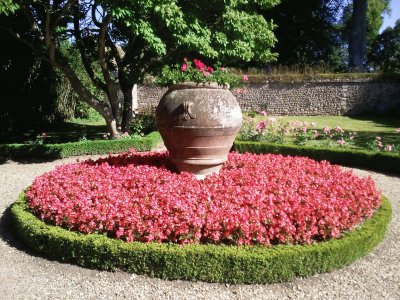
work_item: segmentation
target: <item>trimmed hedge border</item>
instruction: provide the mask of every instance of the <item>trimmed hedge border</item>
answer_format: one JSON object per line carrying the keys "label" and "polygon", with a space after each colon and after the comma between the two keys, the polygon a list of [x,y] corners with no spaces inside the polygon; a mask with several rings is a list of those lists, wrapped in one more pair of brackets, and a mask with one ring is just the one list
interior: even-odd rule
{"label": "trimmed hedge border", "polygon": [[4,144],[0,145],[0,159],[40,159],[44,160],[53,159],[58,159],[72,156],[101,154],[114,153],[125,151],[131,148],[135,148],[139,151],[147,151],[152,149],[160,142],[161,138],[158,132],[153,132],[144,137],[135,137],[130,139],[110,140],[100,140],[75,142],[60,144],[45,144],[39,145],[17,144]]}
{"label": "trimmed hedge border", "polygon": [[396,154],[363,150],[355,150],[336,148],[325,148],[313,147],[290,145],[276,144],[264,142],[258,142],[240,141],[236,140],[234,144],[234,150],[243,153],[248,152],[260,154],[263,153],[269,153],[296,156],[305,156],[319,161],[326,160],[332,163],[353,167],[358,167],[391,173],[400,174],[400,156]]}
{"label": "trimmed hedge border", "polygon": [[191,245],[182,246],[171,244],[141,243],[137,242],[129,243],[96,234],[83,234],[67,230],[57,226],[47,225],[30,212],[26,202],[25,194],[23,192],[11,208],[11,221],[16,234],[33,250],[45,256],[62,261],[73,263],[81,266],[106,270],[122,270],[133,273],[173,280],[179,279],[226,283],[244,283],[248,284],[281,282],[290,280],[299,276],[305,276],[330,271],[348,265],[369,252],[383,239],[389,223],[392,209],[388,200],[384,196],[382,204],[373,217],[365,222],[358,228],[346,233],[340,238],[310,245],[282,245],[269,247],[253,246]]}

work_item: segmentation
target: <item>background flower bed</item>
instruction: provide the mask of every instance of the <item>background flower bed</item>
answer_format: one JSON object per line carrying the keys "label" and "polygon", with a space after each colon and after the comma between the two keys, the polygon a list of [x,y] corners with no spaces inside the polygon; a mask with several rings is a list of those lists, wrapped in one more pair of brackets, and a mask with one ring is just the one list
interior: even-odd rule
{"label": "background flower bed", "polygon": [[232,153],[219,175],[208,176],[204,181],[199,181],[191,174],[185,173],[178,175],[168,171],[167,153],[141,154],[131,152],[114,157],[64,166],[37,178],[27,193],[29,205],[40,218],[61,226],[86,233],[98,232],[129,241],[149,241],[185,243],[263,244],[290,243],[305,243],[338,236],[373,214],[380,205],[381,198],[371,179],[361,179],[326,162],[319,163],[305,158],[294,158],[270,155],[257,156],[249,154],[243,155]]}
{"label": "background flower bed", "polygon": [[391,152],[400,155],[400,122],[395,119],[383,119],[375,118],[375,121],[353,119],[346,117],[323,117],[319,116],[309,117],[284,117],[268,116],[265,110],[257,113],[250,113],[244,116],[244,122],[237,139],[243,141],[258,141],[283,144],[293,144],[301,146],[310,146],[322,148],[341,148],[387,152]]}

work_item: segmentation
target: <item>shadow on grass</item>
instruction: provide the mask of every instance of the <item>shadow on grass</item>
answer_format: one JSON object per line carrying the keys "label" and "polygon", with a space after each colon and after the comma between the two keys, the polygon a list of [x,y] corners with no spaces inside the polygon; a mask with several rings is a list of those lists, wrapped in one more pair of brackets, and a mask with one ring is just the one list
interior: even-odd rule
{"label": "shadow on grass", "polygon": [[95,140],[104,139],[104,135],[107,131],[106,125],[79,124],[77,123],[67,122],[48,129],[47,134],[48,143],[57,143],[76,142],[84,138],[91,140]]}
{"label": "shadow on grass", "polygon": [[400,144],[400,134],[396,133],[391,133],[386,131],[378,132],[362,131],[358,131],[356,136],[353,141],[353,144],[358,147],[364,149],[371,150],[368,146],[368,144],[372,144],[375,141],[376,137],[380,137],[382,142],[384,146],[388,145],[393,144],[395,145]]}
{"label": "shadow on grass", "polygon": [[369,116],[347,116],[351,119],[359,121],[363,121],[371,123],[376,127],[384,129],[393,128],[400,128],[400,118],[393,117],[389,117]]}
{"label": "shadow on grass", "polygon": [[71,122],[66,122],[45,127],[42,127],[38,130],[23,130],[1,135],[0,138],[0,143],[4,143],[11,144],[11,143],[28,144],[35,142],[37,136],[43,133],[46,133],[45,144],[55,144],[80,141],[85,138],[88,140],[99,140],[104,139],[104,135],[107,131],[106,125],[83,124]]}

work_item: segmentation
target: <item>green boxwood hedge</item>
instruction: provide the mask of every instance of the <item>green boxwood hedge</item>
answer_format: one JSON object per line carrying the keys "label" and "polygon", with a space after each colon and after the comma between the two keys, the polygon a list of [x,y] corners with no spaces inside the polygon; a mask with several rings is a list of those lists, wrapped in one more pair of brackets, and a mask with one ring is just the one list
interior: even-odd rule
{"label": "green boxwood hedge", "polygon": [[258,142],[240,141],[236,140],[234,144],[234,149],[241,153],[249,152],[258,154],[263,153],[270,153],[297,156],[305,156],[317,160],[326,160],[332,163],[353,167],[357,167],[398,174],[400,174],[400,156],[396,154],[385,152],[381,152],[362,150],[356,150],[345,148],[325,148],[278,144],[263,142]]}
{"label": "green boxwood hedge", "polygon": [[391,205],[384,197],[382,205],[372,218],[368,220],[360,227],[345,234],[340,238],[310,245],[282,245],[269,247],[251,246],[191,245],[181,246],[173,244],[141,243],[137,242],[129,243],[109,238],[103,235],[93,234],[86,235],[46,224],[31,213],[26,203],[24,192],[11,209],[11,220],[16,233],[30,248],[45,256],[62,261],[74,263],[82,266],[107,270],[121,269],[130,272],[167,279],[177,279],[232,283],[267,283],[287,281],[297,276],[305,276],[328,271],[347,265],[372,250],[383,238],[391,216]]}
{"label": "green boxwood hedge", "polygon": [[39,159],[43,160],[63,158],[73,156],[115,153],[125,151],[131,148],[135,148],[139,151],[151,150],[153,148],[160,142],[161,138],[158,132],[154,132],[144,137],[134,137],[129,139],[109,140],[100,140],[76,142],[57,144],[44,144],[40,145],[32,144],[4,144],[0,145],[0,160],[11,159]]}

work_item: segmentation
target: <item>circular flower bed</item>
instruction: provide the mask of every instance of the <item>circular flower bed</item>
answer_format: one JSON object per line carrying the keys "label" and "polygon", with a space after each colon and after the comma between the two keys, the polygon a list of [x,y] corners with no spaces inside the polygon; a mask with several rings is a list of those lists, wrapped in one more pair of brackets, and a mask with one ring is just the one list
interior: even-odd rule
{"label": "circular flower bed", "polygon": [[173,172],[166,153],[136,153],[132,151],[120,155],[95,161],[91,160],[62,166],[37,178],[27,192],[28,204],[32,211],[42,219],[65,228],[86,233],[105,233],[109,236],[128,241],[188,243],[257,244],[265,245],[283,243],[301,244],[336,237],[354,227],[372,214],[381,205],[381,197],[371,178],[363,179],[326,162],[317,162],[307,158],[231,153],[219,174],[212,175],[199,182],[191,173],[178,174]]}

